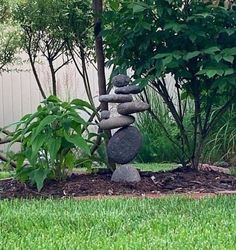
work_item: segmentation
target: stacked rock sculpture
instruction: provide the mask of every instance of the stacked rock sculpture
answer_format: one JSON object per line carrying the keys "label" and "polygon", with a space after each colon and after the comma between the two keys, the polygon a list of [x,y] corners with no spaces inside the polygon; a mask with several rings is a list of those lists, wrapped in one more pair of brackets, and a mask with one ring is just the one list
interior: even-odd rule
{"label": "stacked rock sculpture", "polygon": [[119,115],[114,117],[110,117],[110,111],[101,111],[101,121],[99,124],[100,128],[104,130],[120,128],[111,138],[107,146],[107,150],[108,158],[113,162],[119,164],[126,164],[132,161],[136,157],[141,146],[142,137],[138,129],[131,125],[135,122],[135,117],[131,115],[136,113],[145,111],[145,110],[149,109],[149,104],[141,101],[134,101],[132,95],[135,94],[141,93],[142,89],[135,85],[131,85],[131,79],[126,75],[117,75],[112,79],[112,83],[115,88],[115,94],[100,95],[99,100],[100,102],[117,103],[117,111]]}

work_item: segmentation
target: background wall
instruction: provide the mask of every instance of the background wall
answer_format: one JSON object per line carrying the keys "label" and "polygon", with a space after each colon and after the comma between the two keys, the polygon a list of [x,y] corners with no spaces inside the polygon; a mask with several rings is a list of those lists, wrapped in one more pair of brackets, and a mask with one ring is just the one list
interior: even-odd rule
{"label": "background wall", "polygon": [[[3,72],[0,76],[0,127],[2,127],[17,121],[24,115],[34,111],[42,99],[32,72],[29,65],[26,63],[20,67],[20,71]],[[86,94],[81,77],[79,76],[72,63],[57,73],[58,87],[58,92],[60,97],[65,100],[69,100],[74,98],[87,99]],[[51,93],[50,75],[46,64],[41,62],[38,66],[39,76],[43,83],[43,86],[47,93]],[[93,67],[89,67],[89,74],[93,96],[96,102],[98,101],[97,74],[96,71]]]}
{"label": "background wall", "polygon": [[[42,99],[42,98],[29,64],[25,62],[21,65],[18,65],[16,70],[11,71],[0,74],[0,127],[3,127],[18,121],[23,115],[34,112]],[[82,79],[78,74],[73,64],[69,64],[57,73],[58,89],[59,96],[64,100],[70,100],[76,98],[78,98],[86,100],[87,98]],[[50,74],[47,66],[45,62],[40,62],[37,67],[39,74],[39,76],[47,93],[51,94],[51,87]],[[92,92],[95,102],[98,103],[97,71],[91,66],[88,70]],[[23,55],[20,58],[24,61],[27,57]],[[0,145],[0,150],[7,148]]]}

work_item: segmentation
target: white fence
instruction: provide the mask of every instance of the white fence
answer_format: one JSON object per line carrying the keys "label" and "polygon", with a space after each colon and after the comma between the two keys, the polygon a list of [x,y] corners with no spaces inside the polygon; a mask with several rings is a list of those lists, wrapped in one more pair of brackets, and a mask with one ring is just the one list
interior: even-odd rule
{"label": "white fence", "polygon": [[[21,66],[20,71],[15,71],[5,72],[0,75],[0,127],[3,127],[18,121],[23,115],[34,112],[42,99],[41,95],[32,72],[28,63],[25,63]],[[87,98],[82,79],[77,72],[73,64],[71,64],[66,66],[57,73],[57,81],[58,95],[64,100],[70,100],[74,98],[78,98],[86,100]],[[47,65],[40,63],[37,67],[40,79],[47,94],[51,93],[50,73]],[[88,68],[89,77],[91,84],[91,88],[95,103],[98,103],[98,94],[97,73],[93,66]],[[0,150],[2,150],[6,147],[0,146]]]}
{"label": "white fence", "polygon": [[[33,75],[28,64],[26,64],[22,69],[22,71],[18,72],[17,71],[5,72],[0,75],[0,127],[2,127],[15,122],[20,119],[24,115],[34,111],[42,99],[37,85]],[[57,76],[58,86],[58,90],[59,96],[65,100],[67,100],[75,98],[86,99],[86,94],[81,77],[80,77],[75,69],[72,64],[67,66],[59,72]],[[51,93],[50,86],[50,76],[47,65],[42,64],[38,65],[39,76],[47,93]],[[95,100],[97,102],[98,97],[97,78],[96,71],[93,67],[89,67],[89,76],[91,83],[92,93]]]}

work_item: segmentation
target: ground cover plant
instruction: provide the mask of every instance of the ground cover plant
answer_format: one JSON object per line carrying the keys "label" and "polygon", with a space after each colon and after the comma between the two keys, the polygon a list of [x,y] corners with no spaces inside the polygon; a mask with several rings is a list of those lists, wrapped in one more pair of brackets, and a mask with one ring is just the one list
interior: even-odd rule
{"label": "ground cover plant", "polygon": [[1,201],[0,206],[0,246],[6,249],[46,249],[50,250],[59,249],[153,249],[167,249],[186,250],[197,249],[234,250],[236,243],[236,210],[235,212],[236,201],[236,197],[219,197],[217,198],[209,198],[197,200],[182,198],[166,198],[154,200],[150,199],[125,199],[83,201],[69,200],[34,200],[28,201],[20,200],[6,201]]}

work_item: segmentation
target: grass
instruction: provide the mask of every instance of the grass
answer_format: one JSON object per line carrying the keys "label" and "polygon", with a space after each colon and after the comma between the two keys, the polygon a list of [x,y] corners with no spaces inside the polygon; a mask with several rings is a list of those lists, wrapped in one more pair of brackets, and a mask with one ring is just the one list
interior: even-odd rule
{"label": "grass", "polygon": [[12,172],[6,171],[0,171],[0,180],[3,179],[9,178],[14,176],[14,172],[10,171]]}
{"label": "grass", "polygon": [[138,163],[134,165],[137,167],[137,168],[142,170],[143,171],[165,171],[174,170],[172,169],[176,168],[177,164],[171,163]]}
{"label": "grass", "polygon": [[[168,171],[173,169],[176,168],[176,164],[170,163],[136,163],[138,164],[134,164],[137,168],[143,171]],[[5,179],[11,177],[12,177],[16,174],[12,171],[11,172],[5,171],[0,171],[0,180]],[[86,168],[79,168],[72,171],[75,173],[83,173],[87,171]]]}
{"label": "grass", "polygon": [[136,249],[134,250],[145,249],[188,250],[195,249],[234,250],[236,245],[236,197],[219,197],[215,198],[208,198],[200,200],[193,200],[185,198],[165,198],[157,200],[145,199],[124,199],[83,201],[67,200],[36,200],[26,201],[22,200],[4,201],[0,201],[0,249],[36,249],[47,249],[51,250],[62,249],[81,249],[85,250],[100,249],[104,250],[117,249]]}

